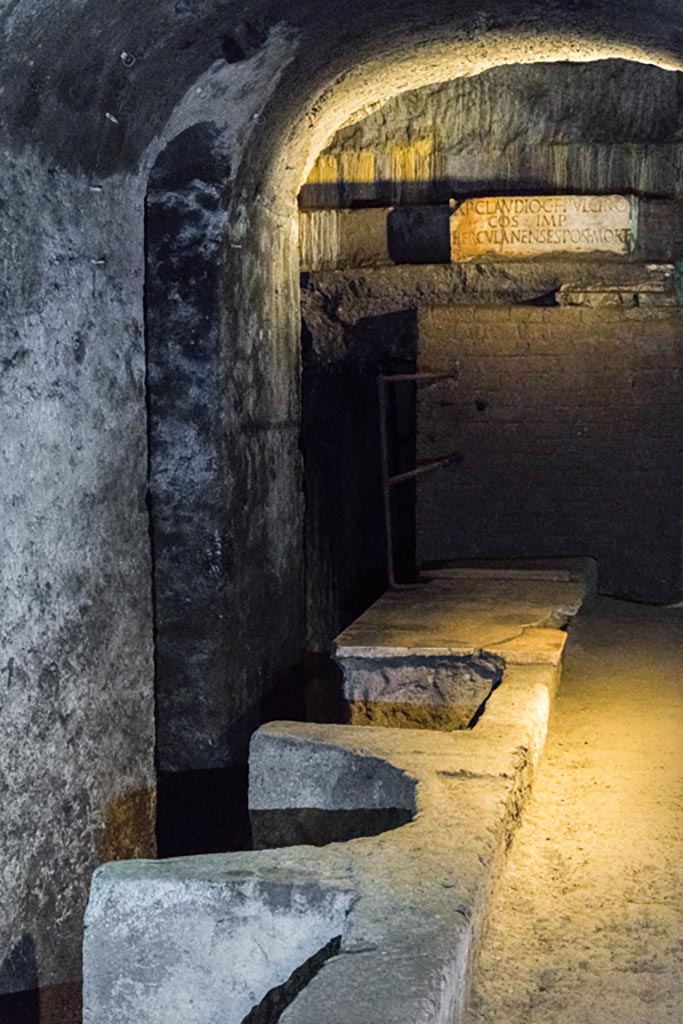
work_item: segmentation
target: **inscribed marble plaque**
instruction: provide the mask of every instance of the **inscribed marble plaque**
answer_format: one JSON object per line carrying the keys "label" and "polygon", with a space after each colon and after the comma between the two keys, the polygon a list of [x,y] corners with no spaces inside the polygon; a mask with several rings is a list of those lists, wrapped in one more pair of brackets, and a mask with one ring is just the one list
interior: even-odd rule
{"label": "inscribed marble plaque", "polygon": [[464,261],[487,255],[520,258],[559,253],[587,254],[598,253],[625,256],[633,252],[637,223],[637,201],[635,197],[618,195],[598,196],[554,196],[494,197],[467,200],[456,209],[451,218],[451,258],[453,262]]}

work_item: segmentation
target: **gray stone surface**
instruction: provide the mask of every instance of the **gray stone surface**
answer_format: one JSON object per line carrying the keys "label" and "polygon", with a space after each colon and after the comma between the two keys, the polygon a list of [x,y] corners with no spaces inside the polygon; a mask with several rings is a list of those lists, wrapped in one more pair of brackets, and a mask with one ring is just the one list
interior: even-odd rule
{"label": "gray stone surface", "polygon": [[363,749],[362,738],[357,749],[336,743],[335,736],[302,730],[301,726],[291,725],[289,734],[286,722],[260,728],[253,737],[250,750],[249,801],[251,830],[255,849],[306,844],[320,845],[378,834],[403,825],[412,820],[417,809],[415,780],[382,757],[368,755]]}
{"label": "gray stone surface", "polygon": [[[0,190],[4,272],[0,281],[0,388],[2,392],[0,467],[1,550],[0,697],[3,723],[0,774],[4,828],[0,837],[0,994],[79,980],[82,923],[92,871],[106,860],[155,854],[155,801],[152,573],[147,496],[147,442],[143,289],[144,197],[149,167],[167,140],[193,123],[232,109],[230,100],[250,79],[254,92],[237,119],[231,112],[225,145],[236,153],[240,128],[272,86],[274,69],[286,63],[287,41],[274,36],[273,55],[235,71],[219,66],[200,80],[164,129],[146,138],[147,153],[115,172],[106,140],[119,130],[103,116],[111,104],[100,97],[96,134],[101,155],[81,170],[3,137],[5,170]],[[193,764],[192,742],[202,735],[198,767],[246,759],[249,727],[259,721],[261,695],[275,667],[290,662],[302,643],[302,601],[289,600],[278,631],[264,605],[263,582],[300,592],[299,537],[274,529],[284,506],[295,517],[299,506],[299,461],[295,437],[282,410],[296,396],[295,348],[289,374],[277,373],[283,387],[253,400],[248,415],[259,427],[240,436],[239,416],[220,415],[225,438],[233,436],[231,467],[221,486],[231,486],[228,513],[222,508],[223,536],[214,533],[204,572],[226,595],[227,606],[254,630],[267,619],[268,649],[261,641],[237,649],[224,629],[230,684],[191,676],[192,716],[183,708],[182,764]],[[182,448],[187,438],[176,421],[168,430],[178,464],[187,472],[175,480],[181,490],[193,476]],[[231,389],[253,378],[255,366],[234,354]],[[245,474],[260,504],[258,521],[242,509]],[[57,100],[71,132],[80,120]],[[280,475],[276,499],[267,482],[276,464]],[[46,88],[41,101],[48,107],[56,95]],[[47,24],[41,18],[39,32],[47,44]],[[223,607],[212,633],[227,617]],[[50,148],[49,132],[40,141]]]}
{"label": "gray stone surface", "polygon": [[495,196],[429,206],[405,206],[381,208],[302,210],[299,216],[299,226],[302,272],[314,272],[398,264],[431,264],[521,259],[575,257],[592,260],[674,262],[683,254],[683,232],[678,201],[651,199],[641,205],[636,196],[555,196]]}
{"label": "gray stone surface", "polygon": [[42,167],[35,153],[6,156],[0,188],[4,270],[0,284],[3,323],[0,329],[0,515],[3,525],[0,546],[0,703],[3,739],[0,748],[0,797],[3,819],[0,841],[0,964],[5,965],[0,991],[19,991],[78,977],[82,921],[92,869],[105,859],[153,855],[155,801],[151,581],[146,494],[146,439],[141,309],[141,264],[139,252],[110,254],[114,238],[138,235],[140,212],[131,183],[119,177],[102,193],[89,192],[87,179],[73,180],[66,171]]}
{"label": "gray stone surface", "polygon": [[418,309],[427,294],[434,306],[485,304],[516,304],[538,302],[565,289],[579,292],[600,287],[638,294],[649,292],[660,296],[663,306],[676,299],[674,268],[671,264],[644,264],[625,265],[554,258],[541,261],[487,262],[446,266],[410,266],[382,267],[311,274],[302,277],[302,307],[305,320],[311,332],[315,355],[323,363],[350,361],[362,354],[362,339],[354,338],[353,330],[360,321]]}
{"label": "gray stone surface", "polygon": [[[466,962],[464,943],[457,944],[451,957],[431,954],[380,953],[364,952],[339,957],[328,962],[281,1018],[282,1024],[317,1024],[321,1019],[321,1007],[325,1007],[324,1018],[327,1024],[404,1024],[407,1020],[414,1024],[451,1024],[458,1005],[458,992],[464,981]],[[372,992],[372,998],[359,998],[363,992]]]}
{"label": "gray stone surface", "polygon": [[408,588],[389,591],[336,639],[336,655],[339,659],[364,657],[384,659],[388,657],[443,654],[470,655],[511,640],[527,630],[567,624],[581,606],[586,589],[583,580],[537,580],[532,569],[531,579],[502,577],[464,578],[447,568],[424,573],[424,582]]}
{"label": "gray stone surface", "polygon": [[294,971],[342,935],[346,917],[357,895],[352,891],[319,884],[315,879],[259,877],[258,872],[232,871],[225,858],[182,860],[108,867],[103,877],[96,875],[86,921],[84,1006],[84,1024],[167,1024],[172,1020],[201,1024],[222,1020],[226,1024],[241,1024],[272,990],[285,984]]}
{"label": "gray stone surface", "polygon": [[[601,193],[674,194],[681,158],[681,112],[676,77],[654,67],[615,61],[582,65],[498,67],[480,76],[450,81],[400,95],[358,123],[343,128],[327,146],[302,193],[305,205],[348,205],[357,200],[390,204],[405,202],[446,202],[452,196],[509,194],[511,185],[528,182],[527,193],[579,192],[589,195],[599,181]],[[361,164],[365,174],[359,179],[352,171]],[[324,181],[315,180],[324,166]]]}
{"label": "gray stone surface", "polygon": [[392,262],[389,250],[388,221],[392,211],[388,209],[373,209],[359,211],[329,210],[302,212],[299,217],[300,250],[302,271],[313,271],[358,266],[375,266]]}
{"label": "gray stone surface", "polygon": [[467,728],[502,677],[504,664],[502,659],[486,653],[462,656],[444,654],[431,656],[423,650],[420,655],[356,657],[336,657],[344,675],[344,695],[351,709],[351,722],[358,724],[363,721],[377,725],[402,725],[446,730]]}
{"label": "gray stone surface", "polygon": [[308,731],[298,724],[277,723],[261,727],[252,738],[250,750],[249,810],[263,810],[293,808],[316,808],[328,810],[344,810],[399,807],[414,812],[416,808],[415,781],[380,757],[371,756],[363,750],[363,736],[358,736],[359,748],[339,744],[339,731],[332,730],[329,735],[314,726]]}

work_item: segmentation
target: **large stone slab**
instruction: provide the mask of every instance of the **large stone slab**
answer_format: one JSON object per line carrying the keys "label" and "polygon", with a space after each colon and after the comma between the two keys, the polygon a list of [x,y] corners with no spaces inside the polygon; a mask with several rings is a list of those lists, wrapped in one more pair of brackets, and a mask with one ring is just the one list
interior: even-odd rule
{"label": "large stone slab", "polygon": [[557,195],[553,196],[501,196],[467,200],[458,207],[451,218],[451,255],[453,261],[476,259],[484,256],[521,258],[562,253],[582,254],[603,253],[615,256],[629,256],[634,249],[637,232],[638,202],[633,196],[595,196]]}
{"label": "large stone slab", "polygon": [[335,657],[344,676],[344,695],[352,724],[449,730],[468,728],[502,678],[506,664],[559,664],[567,635],[561,630],[579,610],[589,587],[584,577],[567,567],[536,564],[525,570],[521,565],[455,566],[429,572],[425,583],[412,588],[388,592],[336,639]]}
{"label": "large stone slab", "polygon": [[349,704],[351,724],[355,724],[449,730],[467,728],[494,688],[503,679],[504,659],[492,654],[450,655],[431,655],[424,653],[416,656],[337,657],[343,667],[345,684],[344,691]]}
{"label": "large stone slab", "polygon": [[350,747],[343,742],[353,738],[345,725],[341,738],[338,731],[321,734],[315,725],[309,729],[289,728],[286,722],[258,729],[251,742],[249,781],[249,807],[254,848],[259,849],[294,845],[305,843],[320,846],[330,842],[379,834],[409,822],[417,810],[415,781],[381,757],[363,749],[362,743]]}
{"label": "large stone slab", "polygon": [[220,1020],[224,1024],[242,1024],[245,1019],[259,1022],[277,1018],[266,1013],[267,1004],[307,964],[334,951],[344,931],[346,918],[356,897],[353,889],[321,883],[313,876],[271,873],[266,878],[227,857],[213,856],[155,862],[143,861],[109,865],[96,875],[86,919],[84,994],[84,1024],[206,1024]]}

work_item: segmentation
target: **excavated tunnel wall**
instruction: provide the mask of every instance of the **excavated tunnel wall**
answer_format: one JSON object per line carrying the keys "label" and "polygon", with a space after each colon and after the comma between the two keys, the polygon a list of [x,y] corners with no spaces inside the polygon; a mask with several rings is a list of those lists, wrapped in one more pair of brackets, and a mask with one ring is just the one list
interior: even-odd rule
{"label": "excavated tunnel wall", "polygon": [[42,989],[42,1020],[63,1022],[78,1013],[57,988],[78,981],[83,908],[93,869],[100,862],[154,852],[154,624],[148,490],[144,277],[144,203],[151,169],[161,149],[193,124],[211,123],[223,137],[225,236],[218,282],[220,399],[213,415],[221,441],[222,507],[201,572],[216,584],[218,612],[210,627],[225,634],[225,686],[199,686],[186,714],[218,723],[211,743],[183,761],[183,770],[200,772],[244,759],[245,725],[268,691],[279,685],[304,650],[303,546],[298,374],[300,327],[295,197],[316,157],[342,122],[397,92],[515,61],[624,57],[678,68],[683,23],[677,3],[590,3],[580,12],[558,3],[465,3],[456,14],[447,0],[371,5],[353,1],[333,24],[321,0],[292,5],[265,1],[249,8],[234,2],[166,0],[154,5],[65,2],[49,9],[39,0],[19,0],[0,9],[5,58],[2,71],[2,351],[3,426],[2,435],[2,658],[3,898],[0,916],[0,990],[8,1013],[28,990]]}

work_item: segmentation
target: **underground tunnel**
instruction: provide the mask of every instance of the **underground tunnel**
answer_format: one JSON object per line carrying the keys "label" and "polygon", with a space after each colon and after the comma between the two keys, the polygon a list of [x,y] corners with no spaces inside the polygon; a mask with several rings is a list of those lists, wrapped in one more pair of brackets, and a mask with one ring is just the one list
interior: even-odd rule
{"label": "underground tunnel", "polygon": [[[251,852],[247,759],[271,766],[253,794],[252,821],[301,811],[296,795],[270,792],[281,771],[305,777],[294,748],[325,773],[325,742],[389,765],[417,787],[441,850],[437,816],[464,830],[477,815],[464,798],[462,821],[434,795],[463,781],[506,812],[490,831],[511,829],[536,754],[530,756],[503,797],[484,792],[508,700],[525,692],[505,630],[491,638],[492,658],[512,658],[509,678],[496,676],[481,717],[448,747],[432,710],[388,712],[346,680],[341,635],[385,600],[389,569],[410,587],[452,572],[461,598],[490,571],[509,599],[526,571],[539,592],[576,584],[576,563],[589,558],[601,596],[657,607],[681,597],[680,211],[681,111],[675,12],[662,3],[628,24],[596,2],[583,19],[566,5],[486,12],[402,3],[391,24],[382,10],[354,5],[353,27],[320,39],[320,4],[292,12],[164,3],[156,13],[117,11],[84,29],[65,11],[41,28],[37,3],[6,13],[12,51],[4,191],[12,248],[6,285],[9,341],[1,366],[13,426],[4,445],[9,546],[4,633],[7,817],[2,863],[7,868],[0,1020],[71,1024],[79,1019],[82,921],[95,867],[111,864],[109,907],[118,906],[118,885],[140,886],[140,907],[162,891],[222,884],[213,864],[168,862],[154,857],[233,854],[236,872],[270,871],[286,888],[246,887],[256,902],[277,900],[300,941],[267,978],[275,997],[258,1011],[282,1022],[350,961],[353,930],[380,928],[371,915],[357,925],[352,894],[329,883],[336,870],[378,895],[336,847],[373,842],[400,877],[404,843],[425,842],[416,808],[383,803],[371,772],[365,795],[333,809],[358,825],[301,862],[314,884],[299,891],[277,873],[301,867],[264,840]],[[379,378],[396,379],[387,409],[388,476],[407,476],[392,492],[389,561],[378,402]],[[89,949],[87,1024],[145,1016],[96,1002],[102,956]],[[374,735],[407,724],[443,768],[432,778],[416,754]],[[523,619],[531,630],[561,633],[569,620],[542,606]],[[534,691],[528,727],[537,751],[545,698]],[[470,952],[463,948],[449,983],[461,999]],[[478,882],[461,898],[479,932]],[[284,719],[304,730],[281,737],[258,729]],[[259,1019],[248,982],[238,1019]],[[95,886],[89,932],[104,941]],[[566,640],[547,636],[545,672]],[[414,881],[434,920],[439,901]],[[434,860],[434,877],[447,890],[453,883]],[[311,800],[333,800],[321,781]],[[409,626],[423,613],[408,603]],[[413,469],[448,460],[415,478]]]}

